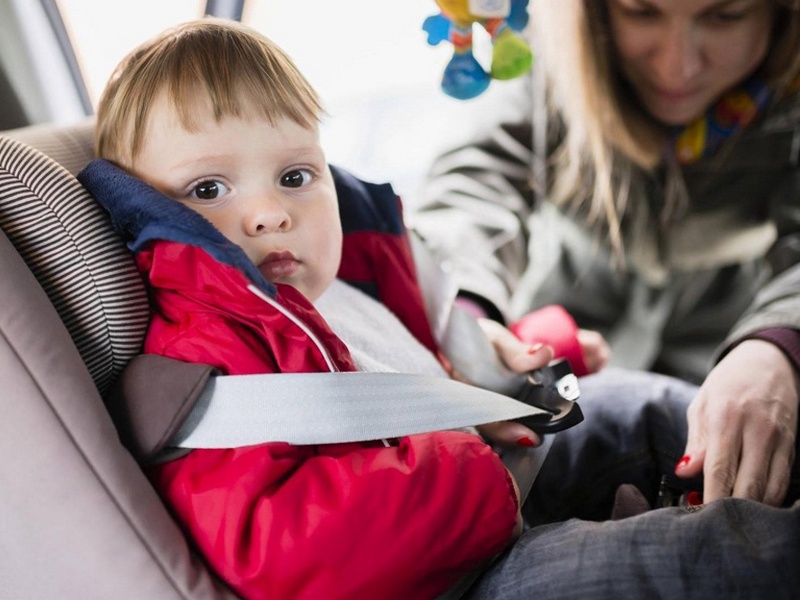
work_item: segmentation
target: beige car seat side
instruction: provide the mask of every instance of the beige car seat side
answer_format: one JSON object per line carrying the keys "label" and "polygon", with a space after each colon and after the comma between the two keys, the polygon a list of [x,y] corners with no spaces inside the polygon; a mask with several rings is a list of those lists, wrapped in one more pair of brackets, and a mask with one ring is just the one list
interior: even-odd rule
{"label": "beige car seat side", "polygon": [[[12,600],[93,599],[234,599],[233,595],[213,577],[196,556],[130,454],[123,448],[100,395],[139,348],[147,302],[130,255],[114,235],[105,215],[68,171],[32,147],[0,134],[0,366],[0,450],[4,457],[0,470],[0,597]],[[59,142],[60,131],[38,128],[34,133],[68,158],[80,156]],[[87,124],[80,134],[91,149],[91,125]],[[11,134],[22,140],[28,132],[19,129]],[[81,167],[82,156],[69,167],[74,171]]]}

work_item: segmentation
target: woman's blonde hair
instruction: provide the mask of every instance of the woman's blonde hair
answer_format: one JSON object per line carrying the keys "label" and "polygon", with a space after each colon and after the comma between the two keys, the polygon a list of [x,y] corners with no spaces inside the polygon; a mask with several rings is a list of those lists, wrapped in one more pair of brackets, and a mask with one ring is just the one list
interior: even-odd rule
{"label": "woman's blonde hair", "polygon": [[[622,255],[621,221],[628,199],[631,167],[635,165],[648,170],[656,168],[664,158],[665,130],[646,114],[624,84],[615,62],[606,0],[547,0],[533,4],[532,12],[537,32],[542,38],[546,69],[551,88],[551,109],[565,124],[565,138],[556,156],[557,166],[552,195],[557,202],[573,203],[573,209],[585,211],[591,222],[604,224],[612,246]],[[776,100],[785,95],[800,73],[800,0],[772,0],[776,11],[771,46],[760,73],[774,89]],[[674,210],[668,196],[665,212]]]}
{"label": "woman's blonde hair", "polygon": [[95,141],[97,155],[128,169],[141,148],[148,121],[150,107],[159,95],[164,94],[184,127],[190,131],[196,129],[198,98],[207,98],[214,116],[218,120],[226,116],[261,117],[273,123],[280,118],[288,118],[304,127],[311,127],[317,123],[322,110],[317,94],[286,54],[265,36],[237,22],[211,18],[204,18],[182,24],[155,37],[134,50],[119,64],[101,96],[98,108]]}

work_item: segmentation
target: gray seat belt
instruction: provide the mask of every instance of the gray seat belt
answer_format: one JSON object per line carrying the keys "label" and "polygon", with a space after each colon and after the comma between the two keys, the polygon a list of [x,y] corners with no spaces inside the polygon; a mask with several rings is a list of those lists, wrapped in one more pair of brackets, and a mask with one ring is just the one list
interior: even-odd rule
{"label": "gray seat belt", "polygon": [[541,410],[498,393],[446,378],[396,373],[286,373],[211,377],[192,412],[178,432],[171,445],[192,448],[229,448],[273,441],[287,442],[296,445],[308,445],[363,441],[400,437],[406,435],[466,427],[546,413]]}

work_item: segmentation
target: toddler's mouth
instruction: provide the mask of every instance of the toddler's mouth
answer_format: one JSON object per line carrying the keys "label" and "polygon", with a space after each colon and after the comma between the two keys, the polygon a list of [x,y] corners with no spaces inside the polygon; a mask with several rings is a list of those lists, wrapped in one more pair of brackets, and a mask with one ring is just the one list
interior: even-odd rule
{"label": "toddler's mouth", "polygon": [[292,253],[287,251],[271,252],[258,266],[260,272],[270,281],[275,281],[289,277],[295,273],[301,264]]}

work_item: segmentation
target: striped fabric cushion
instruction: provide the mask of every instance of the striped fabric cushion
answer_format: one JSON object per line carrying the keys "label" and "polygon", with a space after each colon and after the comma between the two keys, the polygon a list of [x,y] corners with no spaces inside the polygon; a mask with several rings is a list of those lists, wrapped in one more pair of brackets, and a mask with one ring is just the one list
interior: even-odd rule
{"label": "striped fabric cushion", "polygon": [[56,125],[47,123],[28,126],[3,132],[0,135],[20,141],[42,152],[69,171],[74,176],[94,158],[93,141],[95,120],[93,116],[80,122],[68,125]]}
{"label": "striped fabric cushion", "polygon": [[0,227],[26,262],[51,300],[65,324],[101,393],[105,392],[130,359],[140,352],[149,314],[146,292],[131,255],[120,238],[116,235],[106,214],[67,170],[37,150],[16,140],[0,136]]}

